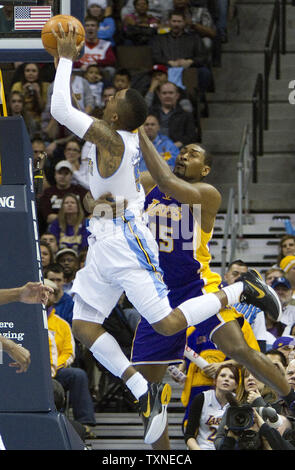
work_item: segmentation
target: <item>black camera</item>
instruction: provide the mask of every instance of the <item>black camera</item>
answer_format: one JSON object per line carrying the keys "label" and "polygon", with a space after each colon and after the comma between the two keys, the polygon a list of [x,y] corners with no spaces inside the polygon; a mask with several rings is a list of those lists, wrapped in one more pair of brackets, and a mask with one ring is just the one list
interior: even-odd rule
{"label": "black camera", "polygon": [[226,416],[226,425],[228,429],[238,433],[252,427],[254,423],[254,417],[253,408],[248,405],[243,405],[239,406],[230,406],[227,411]]}

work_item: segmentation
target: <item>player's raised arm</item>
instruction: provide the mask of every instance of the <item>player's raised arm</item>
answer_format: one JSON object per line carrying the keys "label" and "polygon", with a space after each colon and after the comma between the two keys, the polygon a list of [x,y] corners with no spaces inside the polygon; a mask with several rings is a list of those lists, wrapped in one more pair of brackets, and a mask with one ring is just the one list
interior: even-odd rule
{"label": "player's raised arm", "polygon": [[59,35],[52,29],[52,33],[56,37],[58,49],[58,54],[59,58],[57,66],[51,103],[51,114],[59,123],[65,126],[76,135],[80,138],[84,138],[89,141],[105,148],[118,147],[118,154],[122,149],[122,141],[118,135],[105,121],[96,119],[77,109],[72,105],[71,98],[70,81],[72,70],[72,63],[78,56],[84,43],[77,44],[77,35],[76,28],[69,22],[69,31],[66,35],[60,23],[59,25]]}
{"label": "player's raised arm", "polygon": [[[211,169],[205,165],[200,165],[200,171],[204,173],[200,178],[192,177],[188,174],[184,174],[179,177],[172,173],[170,168],[163,158],[159,154],[145,132],[144,125],[139,128],[139,142],[146,165],[152,177],[162,192],[178,200],[179,202],[191,205],[196,204],[206,204],[207,211],[215,215],[220,205],[221,199],[220,193],[213,186],[200,181],[201,177],[205,177]],[[196,149],[196,156],[185,157],[180,154],[177,158],[175,168],[182,165],[185,172],[186,158],[195,158],[197,163],[198,157],[198,150]],[[192,154],[193,149],[190,149]]]}

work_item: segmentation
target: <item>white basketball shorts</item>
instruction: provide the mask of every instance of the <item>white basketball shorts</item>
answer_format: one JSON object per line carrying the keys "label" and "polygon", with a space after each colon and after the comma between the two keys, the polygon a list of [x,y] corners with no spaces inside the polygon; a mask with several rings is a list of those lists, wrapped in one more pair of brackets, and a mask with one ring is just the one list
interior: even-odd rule
{"label": "white basketball shorts", "polygon": [[85,267],[78,271],[72,289],[75,302],[73,320],[78,319],[102,323],[116,305],[121,295],[125,292],[129,300],[140,314],[151,324],[159,321],[170,313],[171,309],[167,295],[168,290],[163,280],[163,274],[158,261],[158,246],[153,236],[148,228],[140,219],[130,218],[130,220],[115,219],[116,228],[110,235],[104,237],[93,233],[88,239],[89,245]]}

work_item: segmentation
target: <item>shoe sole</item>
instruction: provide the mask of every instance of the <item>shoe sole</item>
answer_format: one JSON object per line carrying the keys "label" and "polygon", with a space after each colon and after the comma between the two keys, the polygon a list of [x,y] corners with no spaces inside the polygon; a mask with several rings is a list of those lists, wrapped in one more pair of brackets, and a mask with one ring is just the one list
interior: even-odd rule
{"label": "shoe sole", "polygon": [[162,411],[154,418],[148,431],[144,439],[145,443],[150,445],[157,441],[161,436],[166,428],[167,420],[167,408],[169,403],[171,399],[172,390],[170,384],[165,384],[161,393],[161,397]]}
{"label": "shoe sole", "polygon": [[269,290],[276,299],[279,307],[279,314],[277,318],[272,317],[274,316],[271,317],[275,319],[274,320],[278,322],[279,321],[280,321],[282,315],[282,311],[281,304],[280,300],[276,292],[271,286],[267,286]]}

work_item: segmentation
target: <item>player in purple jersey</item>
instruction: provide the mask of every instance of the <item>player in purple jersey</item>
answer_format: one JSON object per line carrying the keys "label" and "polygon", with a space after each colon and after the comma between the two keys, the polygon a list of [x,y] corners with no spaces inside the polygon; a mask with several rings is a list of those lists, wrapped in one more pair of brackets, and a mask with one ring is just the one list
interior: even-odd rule
{"label": "player in purple jersey", "polygon": [[[170,290],[168,296],[172,308],[185,300],[211,292],[217,292],[221,277],[209,269],[210,255],[207,245],[211,237],[215,219],[221,200],[221,196],[215,187],[202,181],[210,172],[211,158],[199,144],[190,144],[183,148],[176,160],[174,173],[161,158],[146,135],[142,125],[139,132],[141,148],[149,171],[141,174],[141,180],[146,196],[145,206],[150,219],[150,225],[159,246],[159,262],[164,274],[164,280]],[[249,347],[240,329],[244,318],[233,309],[227,307],[211,318],[199,324],[197,328],[210,336],[213,342],[229,357],[244,365],[263,381],[279,391],[280,395],[285,397],[290,404],[294,399],[294,394],[281,374],[273,368],[273,364],[261,353]],[[151,382],[160,382],[164,377],[168,364],[182,360],[186,338],[185,330],[169,337],[160,335],[143,318],[138,326],[133,344],[132,361],[138,371]],[[186,236],[172,237],[173,225],[180,216],[180,209],[183,209],[182,203],[190,206],[186,221],[188,225]],[[194,204],[200,204],[201,239],[199,245],[194,246],[194,221],[192,208]],[[158,441],[153,443],[153,449],[170,449],[167,429]],[[166,233],[162,229],[164,220]]]}

